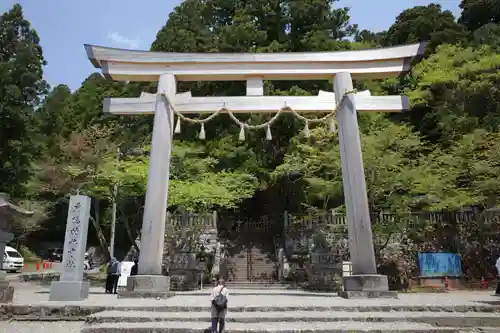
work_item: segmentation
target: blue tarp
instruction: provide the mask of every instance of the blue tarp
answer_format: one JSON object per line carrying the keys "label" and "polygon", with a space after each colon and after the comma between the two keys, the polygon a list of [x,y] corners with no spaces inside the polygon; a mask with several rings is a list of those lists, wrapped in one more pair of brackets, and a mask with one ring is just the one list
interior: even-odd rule
{"label": "blue tarp", "polygon": [[458,277],[462,277],[461,263],[459,255],[454,253],[449,253],[440,252],[436,253],[418,253],[418,259],[421,277],[434,277],[439,276]]}

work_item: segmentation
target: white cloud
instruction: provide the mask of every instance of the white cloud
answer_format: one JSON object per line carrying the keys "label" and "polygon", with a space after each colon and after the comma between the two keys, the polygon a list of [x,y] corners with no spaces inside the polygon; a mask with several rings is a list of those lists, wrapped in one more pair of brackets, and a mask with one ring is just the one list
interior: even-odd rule
{"label": "white cloud", "polygon": [[140,40],[135,39],[131,39],[121,35],[119,33],[113,32],[109,32],[107,38],[116,46],[120,46],[125,47],[131,49],[135,49],[139,48]]}

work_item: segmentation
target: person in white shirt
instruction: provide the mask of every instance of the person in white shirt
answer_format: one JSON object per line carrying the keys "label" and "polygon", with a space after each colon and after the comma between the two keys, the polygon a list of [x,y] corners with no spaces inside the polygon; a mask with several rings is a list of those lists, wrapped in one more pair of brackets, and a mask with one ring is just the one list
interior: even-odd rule
{"label": "person in white shirt", "polygon": [[495,295],[498,296],[500,296],[500,257],[499,257],[496,262],[496,267],[498,275],[498,279],[496,291]]}
{"label": "person in white shirt", "polygon": [[213,288],[211,295],[211,311],[212,333],[222,333],[224,329],[225,323],[225,319],[227,312],[227,300],[229,295],[229,291],[225,286],[225,280],[221,277],[218,282],[218,285]]}

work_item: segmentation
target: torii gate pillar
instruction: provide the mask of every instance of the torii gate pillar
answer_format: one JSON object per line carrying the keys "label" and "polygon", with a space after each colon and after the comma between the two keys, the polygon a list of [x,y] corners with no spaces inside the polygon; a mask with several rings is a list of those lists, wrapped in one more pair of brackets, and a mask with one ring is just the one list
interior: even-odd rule
{"label": "torii gate pillar", "polygon": [[176,80],[173,74],[161,74],[158,83],[158,93],[156,100],[148,176],[147,188],[141,232],[140,251],[138,267],[138,275],[129,277],[127,281],[127,287],[125,291],[120,292],[119,297],[143,297],[166,298],[174,295],[170,290],[170,278],[162,273],[165,227],[168,197],[170,162],[174,125],[174,116],[172,111],[161,94],[176,95]]}
{"label": "torii gate pillar", "polygon": [[[340,106],[337,116],[339,127],[339,141],[341,160],[343,187],[347,217],[350,255],[352,266],[352,276],[343,277],[344,291],[339,294],[345,298],[357,298],[386,297],[397,298],[397,292],[390,292],[388,288],[388,281],[387,276],[377,274],[372,233],[366,187],[356,107],[353,94],[348,94]],[[354,90],[350,73],[342,72],[335,75],[334,80],[334,88],[337,106],[341,101],[342,97],[346,92]]]}

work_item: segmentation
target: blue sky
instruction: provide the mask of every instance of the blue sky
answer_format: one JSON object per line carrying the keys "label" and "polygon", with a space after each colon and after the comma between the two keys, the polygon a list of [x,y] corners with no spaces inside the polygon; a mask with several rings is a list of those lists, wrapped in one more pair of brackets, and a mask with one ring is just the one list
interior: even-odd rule
{"label": "blue sky", "polygon": [[[0,12],[6,12],[14,3],[19,3],[23,6],[25,16],[32,24],[39,34],[45,57],[48,63],[45,69],[45,77],[51,86],[59,84],[68,84],[72,90],[77,89],[85,78],[95,70],[86,57],[83,46],[84,43],[125,48],[148,49],[155,38],[157,32],[165,23],[170,12],[181,0],[16,0],[0,0]],[[418,5],[425,5],[432,2],[441,4],[443,8],[451,10],[457,17],[461,11],[458,7],[460,0],[425,1],[421,0],[339,0],[339,6],[351,7],[351,20],[362,28],[377,31],[387,29],[402,10]]]}

